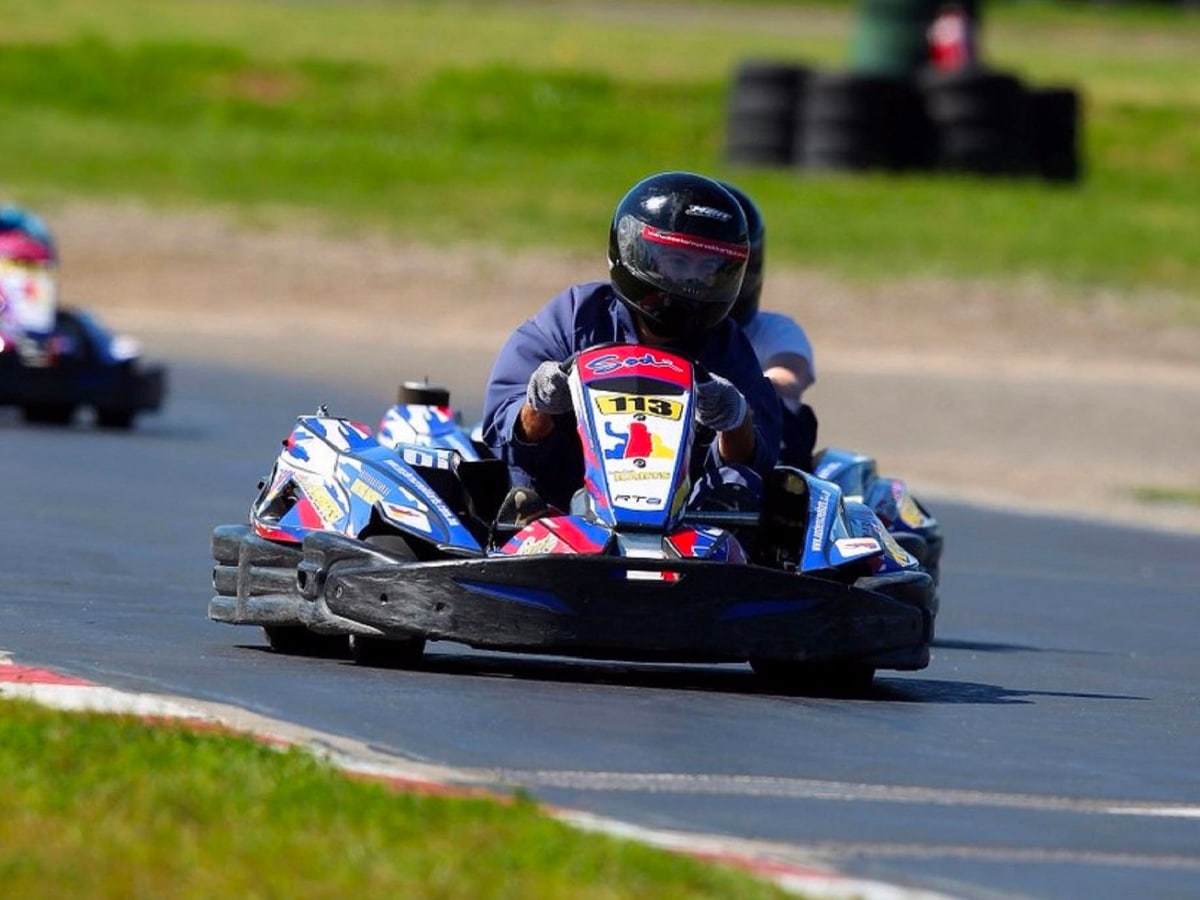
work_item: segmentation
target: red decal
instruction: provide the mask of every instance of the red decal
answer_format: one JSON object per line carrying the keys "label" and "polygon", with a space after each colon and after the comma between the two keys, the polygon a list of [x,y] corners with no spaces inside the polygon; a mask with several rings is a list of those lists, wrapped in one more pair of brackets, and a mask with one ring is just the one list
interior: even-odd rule
{"label": "red decal", "polygon": [[688,248],[724,256],[731,259],[743,260],[748,258],[748,249],[745,245],[734,244],[712,239],[707,239],[681,233],[663,231],[648,225],[643,227],[642,236],[646,240],[661,244]]}

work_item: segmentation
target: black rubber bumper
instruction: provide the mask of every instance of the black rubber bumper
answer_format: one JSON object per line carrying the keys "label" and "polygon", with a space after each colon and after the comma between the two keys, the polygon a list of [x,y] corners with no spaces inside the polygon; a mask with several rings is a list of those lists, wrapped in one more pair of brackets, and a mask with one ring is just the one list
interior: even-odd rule
{"label": "black rubber bumper", "polygon": [[215,593],[208,605],[208,617],[214,621],[237,625],[254,625],[266,627],[303,627],[320,634],[358,634],[377,636],[381,633],[373,627],[342,619],[329,611],[322,598],[311,599],[301,596],[298,584],[297,569],[303,558],[299,545],[261,539],[246,523],[216,526],[211,535],[211,550],[213,558],[212,582]]}
{"label": "black rubber bumper", "polygon": [[649,560],[613,557],[544,556],[409,562],[390,558],[363,543],[334,534],[320,533],[306,537],[297,582],[301,598],[328,610],[334,617],[380,634],[450,640],[480,648],[619,659],[706,662],[758,659],[816,662],[853,662],[885,668],[918,669],[928,664],[935,603],[931,579],[922,573],[900,573],[908,581],[890,594],[755,566],[730,566],[700,561]]}

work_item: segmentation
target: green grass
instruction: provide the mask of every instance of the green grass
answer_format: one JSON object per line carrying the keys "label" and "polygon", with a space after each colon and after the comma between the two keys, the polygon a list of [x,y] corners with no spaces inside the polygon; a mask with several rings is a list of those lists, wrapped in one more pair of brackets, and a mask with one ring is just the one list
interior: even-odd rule
{"label": "green grass", "polygon": [[180,725],[152,726],[127,717],[59,713],[18,701],[0,700],[0,891],[7,900],[49,897],[97,898],[344,897],[463,898],[762,898],[786,896],[782,891],[736,872],[628,842],[579,832],[544,816],[531,802],[420,796],[349,778],[301,751],[279,752],[241,737],[196,732]]}
{"label": "green grass", "polygon": [[732,178],[760,199],[770,227],[771,258],[869,282],[911,273],[993,277],[1034,276],[1062,284],[1164,289],[1187,297],[1182,315],[1200,319],[1200,178],[1200,54],[1200,17],[1181,11],[999,4],[987,10],[986,57],[1037,84],[1073,83],[1085,91],[1087,177],[1079,187],[952,177],[831,176],[728,167],[723,158],[724,107],[730,72],[740,58],[785,58],[832,67],[844,65],[855,18],[848,5],[718,4],[272,2],[268,0],[45,0],[0,0],[5,27],[0,37],[0,150],[10,162],[0,183],[5,194],[50,207],[71,197],[143,199],[160,205],[220,204],[261,222],[304,218],[439,242],[482,240],[515,247],[551,246],[601,253],[612,204],[629,183],[652,171],[681,167]]}
{"label": "green grass", "polygon": [[1133,497],[1140,502],[1157,505],[1200,506],[1200,488],[1191,489],[1159,486],[1140,486],[1132,490]]}

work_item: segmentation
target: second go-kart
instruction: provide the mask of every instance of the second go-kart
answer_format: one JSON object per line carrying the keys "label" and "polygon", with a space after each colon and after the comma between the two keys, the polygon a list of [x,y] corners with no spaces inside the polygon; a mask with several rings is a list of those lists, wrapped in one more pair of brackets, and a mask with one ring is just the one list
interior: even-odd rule
{"label": "second go-kart", "polygon": [[790,506],[778,522],[753,510],[707,509],[692,487],[702,447],[693,418],[694,367],[681,356],[639,345],[609,345],[582,352],[569,375],[587,472],[570,508],[522,523],[507,520],[501,503],[508,494],[507,468],[497,459],[470,459],[456,450],[406,443],[384,446],[364,425],[322,414],[300,417],[251,507],[248,523],[217,527],[212,536],[215,590],[208,616],[220,622],[263,626],[275,649],[310,652],[346,642],[359,663],[417,666],[428,641],[446,640],[498,651],[651,661],[748,662],[762,676],[783,689],[862,689],[879,669],[915,670],[927,667],[937,608],[933,578],[895,541],[868,505],[846,499],[838,484],[783,467],[768,482],[764,510]]}
{"label": "second go-kart", "polygon": [[160,410],[166,390],[166,372],[163,366],[145,363],[136,340],[110,332],[93,316],[79,309],[58,309],[52,333],[37,337],[0,333],[0,405],[18,406],[27,422],[56,425],[67,425],[81,406],[92,409],[97,424],[104,428],[129,429],[139,414]]}

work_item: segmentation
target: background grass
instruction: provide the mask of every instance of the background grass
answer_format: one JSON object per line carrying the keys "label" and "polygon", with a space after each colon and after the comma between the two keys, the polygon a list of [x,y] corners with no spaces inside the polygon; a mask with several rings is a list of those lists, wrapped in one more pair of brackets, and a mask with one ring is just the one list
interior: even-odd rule
{"label": "background grass", "polygon": [[140,198],[164,205],[220,203],[266,222],[300,216],[435,241],[484,240],[518,247],[549,245],[600,253],[614,200],[638,177],[665,168],[687,168],[734,179],[759,198],[769,222],[773,258],[867,281],[920,271],[965,276],[1033,275],[1068,285],[1164,289],[1190,295],[1200,286],[1200,128],[1200,16],[1172,10],[1121,10],[992,4],[983,42],[989,60],[1038,84],[1073,83],[1085,91],[1087,179],[1077,187],[959,177],[821,176],[793,171],[731,168],[723,160],[725,100],[732,68],[743,58],[784,58],[832,67],[844,66],[855,18],[848,6],[763,4],[429,3],[92,0],[0,1],[5,28],[0,38],[0,150],[9,162],[0,185],[9,196],[50,205],[67,197]]}
{"label": "background grass", "polygon": [[631,842],[585,834],[543,816],[533,804],[518,798],[505,805],[488,799],[448,799],[393,791],[381,785],[349,779],[303,751],[275,751],[244,738],[196,731],[176,725],[154,726],[126,717],[59,713],[18,701],[0,699],[0,891],[7,900],[50,897],[175,898],[253,897],[542,898],[782,898],[784,892],[730,869],[717,868]]}

